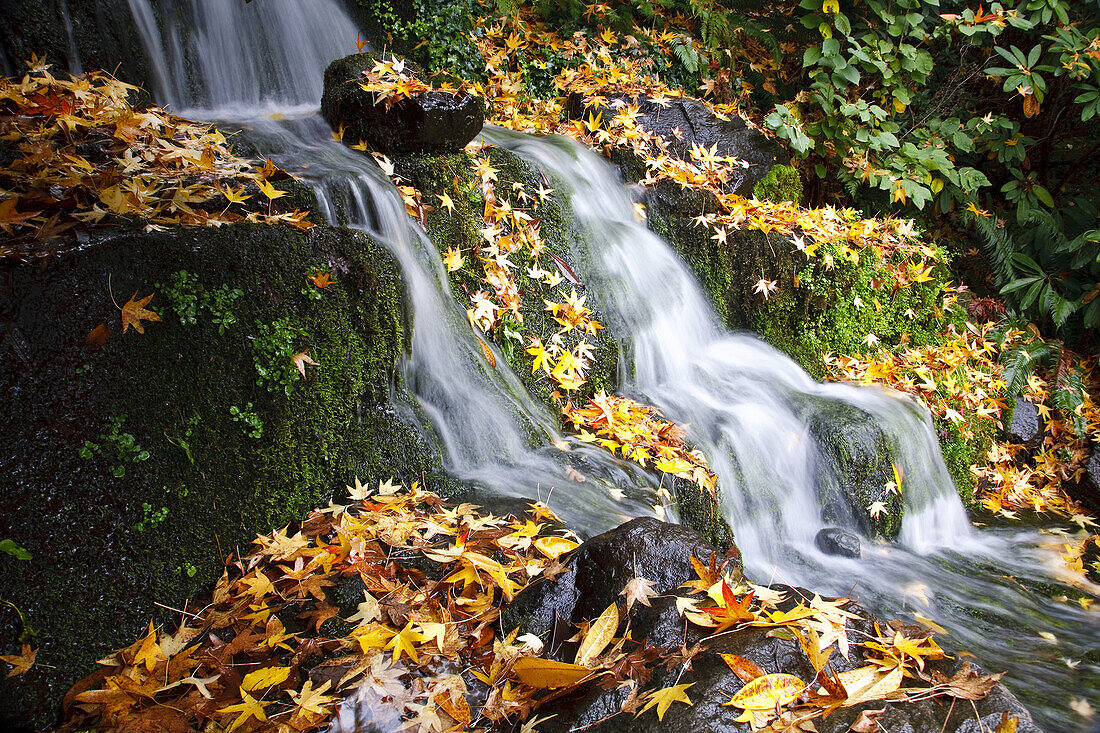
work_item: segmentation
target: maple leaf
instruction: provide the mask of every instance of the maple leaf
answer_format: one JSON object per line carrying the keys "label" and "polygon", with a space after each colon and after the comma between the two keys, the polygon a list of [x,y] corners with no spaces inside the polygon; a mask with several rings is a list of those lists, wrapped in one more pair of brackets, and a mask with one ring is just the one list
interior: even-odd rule
{"label": "maple leaf", "polygon": [[288,695],[297,706],[300,712],[313,715],[323,715],[327,712],[324,708],[338,698],[323,694],[331,688],[331,681],[327,680],[314,690],[312,680],[307,679],[301,690],[297,692],[290,690],[286,691]]}
{"label": "maple leaf", "polygon": [[308,349],[291,356],[291,360],[297,368],[303,378],[306,376],[306,364],[310,365],[319,366],[319,364],[310,357],[308,355]]}
{"label": "maple leaf", "polygon": [[576,663],[583,666],[590,666],[603,651],[614,636],[619,623],[619,616],[617,604],[612,602],[592,625],[582,640],[576,656]]}
{"label": "maple leaf", "polygon": [[627,583],[620,595],[626,596],[626,606],[628,613],[633,605],[636,602],[648,607],[652,606],[648,600],[659,595],[653,588],[654,582],[641,577],[635,577]]}
{"label": "maple leaf", "polygon": [[454,272],[461,269],[465,262],[459,247],[454,247],[447,250],[443,256],[443,261],[448,272]]}
{"label": "maple leaf", "polygon": [[131,298],[121,309],[121,315],[123,326],[123,334],[132,325],[138,333],[144,334],[144,329],[141,321],[160,322],[161,318],[158,314],[145,308],[156,293],[152,293],[141,300],[136,300],[137,290]]}
{"label": "maple leaf", "polygon": [[401,631],[394,634],[384,648],[392,648],[393,662],[397,663],[403,654],[408,655],[414,663],[418,663],[418,658],[415,645],[428,639],[428,637],[413,629],[414,624],[410,620]]}
{"label": "maple leaf", "polygon": [[308,278],[316,287],[323,290],[333,285],[336,281],[331,279],[331,273],[325,271],[310,275]]}
{"label": "maple leaf", "polygon": [[673,686],[649,693],[646,704],[635,714],[636,718],[651,708],[656,707],[659,720],[663,722],[663,717],[673,703],[680,702],[690,706],[694,706],[685,691],[696,683],[688,683]]}
{"label": "maple leaf", "polygon": [[38,650],[34,649],[32,650],[29,644],[23,643],[20,655],[0,655],[0,659],[9,664],[13,667],[7,675],[8,678],[19,676],[25,673],[35,664],[35,660]]}
{"label": "maple leaf", "polygon": [[267,722],[267,717],[264,708],[272,703],[271,701],[265,702],[259,701],[250,696],[247,691],[241,690],[241,694],[243,702],[218,709],[218,713],[240,713],[227,730],[230,733],[251,718],[255,718],[258,722]]}

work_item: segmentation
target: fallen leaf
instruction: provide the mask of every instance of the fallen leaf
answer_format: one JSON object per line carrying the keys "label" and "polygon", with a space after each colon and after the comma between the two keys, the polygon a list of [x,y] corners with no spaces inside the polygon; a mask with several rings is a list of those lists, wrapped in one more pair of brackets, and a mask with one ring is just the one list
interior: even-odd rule
{"label": "fallen leaf", "polygon": [[9,672],[7,676],[9,678],[22,675],[26,672],[35,664],[35,660],[38,650],[36,649],[32,650],[29,644],[23,643],[20,655],[0,655],[0,659],[14,667]]}
{"label": "fallen leaf", "polygon": [[534,657],[523,657],[515,662],[512,668],[518,679],[525,685],[542,689],[550,689],[570,686],[594,673],[591,669],[577,664],[572,664]]}
{"label": "fallen leaf", "polygon": [[291,360],[296,366],[302,377],[306,377],[306,364],[310,365],[319,366],[319,364],[307,355],[307,350],[305,350],[292,356]]}
{"label": "fallen leaf", "polygon": [[285,681],[289,677],[291,670],[289,667],[266,667],[249,673],[244,677],[240,685],[240,689],[249,692],[277,685]]}
{"label": "fallen leaf", "polygon": [[796,699],[805,688],[805,684],[798,678],[788,674],[778,673],[756,678],[744,685],[728,702],[722,705],[739,707],[748,710],[771,710],[785,705]]}
{"label": "fallen leaf", "polygon": [[767,674],[752,661],[737,655],[724,653],[719,655],[742,682],[748,683]]}
{"label": "fallen leaf", "polygon": [[628,612],[636,601],[647,607],[651,606],[649,599],[660,595],[653,589],[653,581],[640,577],[635,577],[628,582],[620,594],[626,596],[626,608]]}
{"label": "fallen leaf", "polygon": [[132,325],[138,333],[144,334],[144,329],[141,321],[160,322],[161,318],[158,314],[144,307],[154,297],[153,293],[140,300],[136,300],[137,290],[130,300],[121,307],[123,328],[123,334]]}
{"label": "fallen leaf", "polygon": [[619,614],[617,604],[612,602],[591,626],[581,642],[576,658],[576,664],[584,666],[588,666],[600,655],[614,636],[619,624]]}
{"label": "fallen leaf", "polygon": [[681,684],[655,691],[650,693],[644,706],[634,715],[637,717],[656,705],[658,719],[663,722],[663,717],[673,703],[680,702],[692,707],[693,705],[685,691],[695,683]]}
{"label": "fallen leaf", "polygon": [[880,725],[875,719],[883,714],[887,709],[883,708],[878,710],[863,710],[849,728],[850,733],[879,733],[880,729]]}
{"label": "fallen leaf", "polygon": [[84,341],[85,347],[93,351],[100,349],[111,336],[111,330],[105,324],[101,323],[89,332]]}

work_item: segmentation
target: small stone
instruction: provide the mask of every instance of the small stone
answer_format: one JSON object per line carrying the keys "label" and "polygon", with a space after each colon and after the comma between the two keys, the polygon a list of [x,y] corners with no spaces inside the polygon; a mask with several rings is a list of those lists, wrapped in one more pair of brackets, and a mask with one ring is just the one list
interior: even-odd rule
{"label": "small stone", "polygon": [[856,558],[861,557],[861,547],[860,538],[855,534],[840,528],[831,527],[820,530],[815,537],[815,544],[820,551],[829,555]]}
{"label": "small stone", "polygon": [[1092,511],[1100,513],[1100,449],[1095,448],[1086,464],[1083,477],[1077,482],[1076,486],[1067,486],[1067,489],[1073,498]]}
{"label": "small stone", "polygon": [[1011,422],[1005,432],[1008,438],[1014,442],[1022,444],[1032,449],[1036,448],[1042,436],[1042,428],[1036,406],[1028,400],[1021,398],[1015,398]]}
{"label": "small stone", "polygon": [[[334,129],[343,128],[343,140],[349,144],[365,143],[373,150],[387,154],[427,153],[434,154],[460,152],[481,130],[484,124],[484,108],[480,99],[461,92],[427,91],[399,101],[387,109],[385,105],[375,104],[376,94],[362,89],[363,71],[371,69],[377,58],[371,54],[360,54],[333,61],[325,71],[323,96],[321,102],[322,115]],[[415,75],[419,68],[406,60],[406,68]]]}

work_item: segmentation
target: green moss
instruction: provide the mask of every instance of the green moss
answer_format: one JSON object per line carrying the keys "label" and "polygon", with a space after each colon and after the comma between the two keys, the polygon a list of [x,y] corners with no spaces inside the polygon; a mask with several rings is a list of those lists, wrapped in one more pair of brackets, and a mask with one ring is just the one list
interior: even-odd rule
{"label": "green moss", "polygon": [[753,186],[753,194],[757,199],[770,201],[779,203],[789,201],[797,204],[801,202],[803,190],[801,178],[797,170],[791,166],[782,164],[776,164],[769,170],[767,175]]}
{"label": "green moss", "polygon": [[[444,473],[432,436],[423,434],[411,418],[417,409],[396,383],[395,363],[408,341],[403,291],[397,266],[384,250],[357,233],[320,226],[305,234],[286,228],[242,224],[218,230],[120,234],[64,256],[48,270],[4,264],[12,287],[4,294],[3,311],[18,314],[11,327],[34,338],[34,368],[6,360],[0,368],[0,389],[12,396],[12,410],[27,417],[0,436],[0,452],[9,463],[0,488],[0,508],[12,523],[11,539],[35,552],[36,574],[27,576],[13,563],[0,562],[0,596],[20,608],[37,631],[42,667],[6,683],[0,717],[47,724],[66,686],[94,667],[93,661],[114,647],[129,643],[150,617],[169,623],[173,614],[153,607],[153,599],[177,608],[220,573],[224,556],[247,547],[255,535],[301,518],[310,508],[342,496],[343,486],[358,475],[367,484],[393,476],[402,481],[418,480],[444,495],[458,496],[463,489]],[[119,332],[119,317],[108,292],[108,275],[115,298],[148,293],[184,269],[208,289],[239,288],[246,294],[233,303],[236,323],[222,330],[204,310],[191,326],[171,314],[166,296],[156,294],[149,306],[165,320],[145,325],[145,334]],[[290,395],[259,386],[250,343],[259,326],[281,319],[294,325],[296,351],[305,350],[319,364],[294,382]],[[150,456],[115,478],[106,457],[80,458],[79,447],[109,432],[110,418],[126,414],[124,429]],[[235,423],[228,407],[250,403],[264,426],[261,439],[252,438]],[[330,268],[338,281],[316,300],[304,275],[318,264]],[[115,331],[99,352],[84,349],[84,335],[101,322]],[[0,613],[0,638],[14,639],[20,631],[15,613]],[[150,525],[144,505],[167,514]]]}
{"label": "green moss", "polygon": [[[680,478],[673,478],[673,491],[681,523],[693,528],[720,551],[724,553],[734,546],[734,538],[729,526],[718,504],[696,484]],[[737,562],[740,567],[742,558],[738,557]]]}

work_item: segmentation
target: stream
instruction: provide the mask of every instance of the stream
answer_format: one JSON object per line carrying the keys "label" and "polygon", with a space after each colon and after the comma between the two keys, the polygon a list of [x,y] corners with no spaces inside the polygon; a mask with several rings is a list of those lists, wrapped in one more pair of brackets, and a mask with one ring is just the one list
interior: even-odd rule
{"label": "stream", "polygon": [[[724,510],[753,581],[797,584],[822,594],[851,596],[886,618],[922,616],[950,632],[941,642],[949,651],[970,651],[987,671],[1008,671],[1005,681],[1050,733],[1073,730],[1082,719],[1068,707],[1072,699],[1085,699],[1100,709],[1100,625],[1095,612],[1050,597],[1079,596],[1053,545],[1059,539],[1036,528],[973,528],[943,463],[928,413],[915,399],[881,390],[815,382],[790,359],[750,334],[728,333],[690,270],[666,243],[635,220],[630,193],[610,163],[568,139],[534,137],[489,126],[483,140],[512,151],[547,173],[569,202],[578,237],[572,259],[592,301],[630,345],[621,358],[622,393],[659,407],[669,419],[687,425],[689,439],[702,448],[718,478]],[[371,159],[335,141],[317,111],[325,66],[355,49],[356,28],[336,0],[171,0],[128,0],[157,82],[156,99],[174,113],[244,131],[248,143],[312,186],[320,205],[315,217],[364,231],[386,246],[401,264],[415,322],[411,351],[401,365],[402,375],[444,449],[445,466],[456,475],[502,495],[543,498],[582,536],[604,531],[632,517],[660,511],[674,516],[653,476],[596,448],[573,444],[568,458],[594,480],[576,484],[566,477],[558,418],[531,397],[498,353],[496,369],[489,367],[460,307],[454,302],[438,249],[407,214],[399,192]],[[815,485],[824,460],[809,427],[814,412],[834,402],[864,411],[887,436],[905,470],[905,517],[898,543],[863,541],[862,559],[824,556],[813,543],[823,525]]]}

